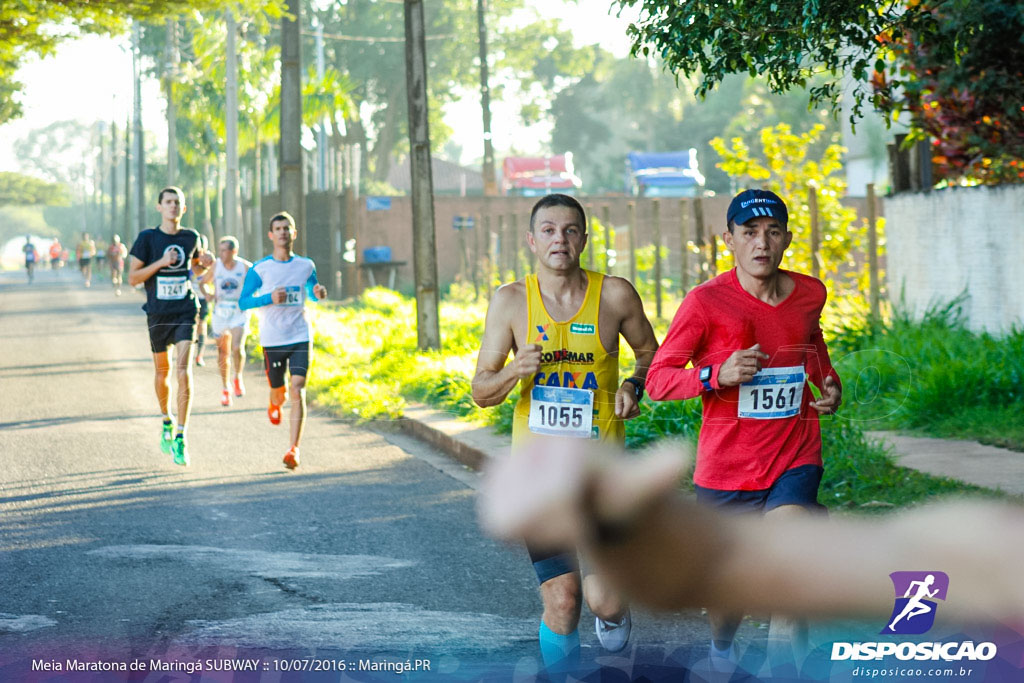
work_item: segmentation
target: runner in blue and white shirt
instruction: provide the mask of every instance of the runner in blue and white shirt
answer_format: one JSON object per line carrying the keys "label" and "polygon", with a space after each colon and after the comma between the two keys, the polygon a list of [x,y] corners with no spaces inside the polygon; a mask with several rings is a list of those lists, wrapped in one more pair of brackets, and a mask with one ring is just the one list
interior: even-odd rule
{"label": "runner in blue and white shirt", "polygon": [[319,300],[326,297],[326,288],[317,282],[315,266],[311,259],[295,255],[292,250],[297,233],[294,217],[283,211],[271,219],[268,235],[273,245],[273,254],[253,264],[246,274],[238,304],[242,310],[257,309],[261,342],[263,347],[267,374],[271,389],[268,416],[273,425],[281,422],[281,407],[286,399],[284,378],[286,370],[290,373],[289,394],[293,402],[290,423],[291,447],[282,460],[289,469],[297,467],[299,460],[299,446],[306,415],[305,388],[311,353],[312,327],[305,309],[305,299]]}

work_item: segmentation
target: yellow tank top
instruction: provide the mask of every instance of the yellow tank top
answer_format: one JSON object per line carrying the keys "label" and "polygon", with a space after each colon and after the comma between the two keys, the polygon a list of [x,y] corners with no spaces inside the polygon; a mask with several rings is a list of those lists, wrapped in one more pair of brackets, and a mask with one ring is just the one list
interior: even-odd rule
{"label": "yellow tank top", "polygon": [[591,438],[618,444],[624,443],[624,422],[614,414],[615,395],[619,387],[617,355],[609,354],[602,344],[598,328],[600,300],[604,274],[583,270],[589,280],[583,304],[572,318],[563,322],[556,322],[548,314],[543,303],[536,275],[530,273],[525,277],[528,323],[526,343],[542,345],[541,369],[534,377],[522,380],[520,384],[520,397],[514,409],[512,440],[514,444],[536,436],[530,429],[531,393],[534,386],[566,387],[593,391],[593,414]]}

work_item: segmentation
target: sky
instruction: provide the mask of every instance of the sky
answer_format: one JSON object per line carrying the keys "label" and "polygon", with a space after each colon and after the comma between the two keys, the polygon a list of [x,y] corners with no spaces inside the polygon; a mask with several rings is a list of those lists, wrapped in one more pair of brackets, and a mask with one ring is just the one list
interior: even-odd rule
{"label": "sky", "polygon": [[[131,108],[132,90],[132,68],[127,36],[116,38],[89,36],[62,45],[55,56],[41,60],[33,58],[24,65],[16,77],[26,86],[18,98],[24,106],[24,117],[0,126],[0,171],[21,171],[13,152],[13,143],[32,130],[60,120],[77,119],[85,123],[116,120],[122,127]],[[628,53],[629,43],[625,32],[628,20],[609,13],[611,0],[580,0],[573,2],[558,0],[528,0],[531,5],[546,16],[558,17],[572,27],[582,44],[601,43],[603,47],[620,56]],[[463,149],[462,160],[482,157],[482,122],[479,109],[479,93],[474,91],[447,109],[445,120],[456,132],[455,142]],[[495,102],[493,129],[507,132],[493,141],[499,155],[514,145],[522,152],[537,152],[549,133],[543,126],[524,130],[520,125],[515,107]],[[164,104],[159,85],[154,79],[143,83],[143,124],[161,141],[166,139]]]}

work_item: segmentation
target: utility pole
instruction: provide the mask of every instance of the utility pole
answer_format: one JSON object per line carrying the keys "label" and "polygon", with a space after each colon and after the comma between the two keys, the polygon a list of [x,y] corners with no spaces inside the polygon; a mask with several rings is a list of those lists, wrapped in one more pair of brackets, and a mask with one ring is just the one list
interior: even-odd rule
{"label": "utility pole", "polygon": [[177,24],[175,20],[167,19],[166,26],[165,69],[164,74],[167,109],[167,185],[176,185],[178,173],[176,133],[176,110],[173,95],[175,79],[177,75],[178,58],[176,28]]}
{"label": "utility pole", "polygon": [[145,167],[144,144],[142,121],[141,83],[141,27],[137,21],[133,25],[133,65],[134,87],[134,128],[136,169],[135,190],[137,221],[136,234],[146,222],[145,185]]}
{"label": "utility pole", "polygon": [[[325,122],[322,118],[317,125],[317,158],[318,162],[317,177],[317,189],[323,191],[327,189],[326,175],[327,169],[326,159],[327,145],[327,138]],[[318,18],[316,29],[316,60],[317,76],[322,82],[325,72],[325,60],[322,22]]]}
{"label": "utility pole", "polygon": [[[112,119],[111,124],[110,172],[111,178],[110,200],[111,206],[110,226],[111,236],[118,231],[117,223],[118,213],[118,186],[117,179],[119,168],[118,149],[118,131],[116,119]],[[127,241],[128,237],[126,234],[125,238]]]}
{"label": "utility pole", "polygon": [[431,161],[428,120],[427,80],[423,0],[404,0],[406,71],[412,193],[414,271],[417,305],[417,325],[418,347],[423,350],[440,348],[438,285]]}
{"label": "utility pole", "polygon": [[486,23],[487,0],[477,0],[480,67],[481,102],[483,121],[483,131],[484,153],[482,173],[484,186],[484,195],[489,196],[497,195],[497,189],[491,127],[490,94]]}
{"label": "utility pole", "polygon": [[124,142],[125,159],[124,162],[124,203],[123,226],[123,236],[126,241],[133,241],[135,236],[138,234],[138,230],[131,230],[131,200],[132,196],[131,179],[131,140],[130,135],[131,129],[130,116],[126,116]]}
{"label": "utility pole", "polygon": [[281,44],[280,165],[279,175],[280,209],[287,211],[294,217],[299,228],[296,249],[299,253],[305,253],[304,193],[303,150],[301,144],[302,111],[301,90],[301,37],[300,32],[301,0],[287,0],[287,6],[282,18]]}
{"label": "utility pole", "polygon": [[228,6],[225,11],[226,17],[226,97],[225,105],[226,129],[226,168],[224,210],[224,235],[239,236],[240,215],[239,186],[238,129],[238,84],[236,39],[237,29],[233,9]]}

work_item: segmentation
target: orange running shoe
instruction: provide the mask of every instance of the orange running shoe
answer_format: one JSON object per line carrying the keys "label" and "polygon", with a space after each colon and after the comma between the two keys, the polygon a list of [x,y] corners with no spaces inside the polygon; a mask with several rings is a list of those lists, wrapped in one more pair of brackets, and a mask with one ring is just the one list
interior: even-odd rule
{"label": "orange running shoe", "polygon": [[240,377],[236,377],[234,380],[234,394],[236,397],[240,397],[244,396],[245,391],[244,386]]}
{"label": "orange running shoe", "polygon": [[281,420],[281,406],[271,403],[268,408],[267,413],[271,424],[276,425],[280,424]]}
{"label": "orange running shoe", "polygon": [[232,403],[231,395],[229,390],[225,388],[222,390],[221,405],[224,406],[230,406]]}
{"label": "orange running shoe", "polygon": [[294,446],[284,455],[283,462],[287,469],[293,470],[299,466],[299,447]]}

